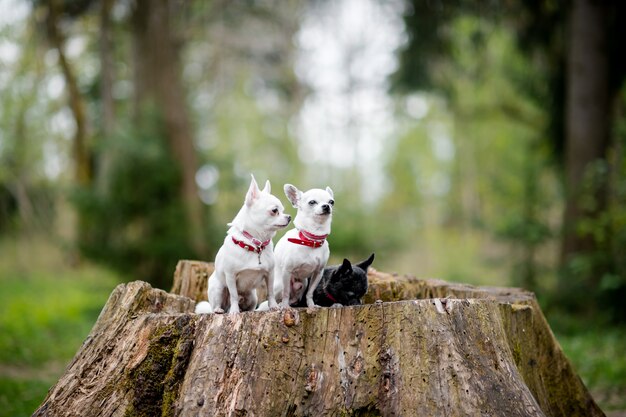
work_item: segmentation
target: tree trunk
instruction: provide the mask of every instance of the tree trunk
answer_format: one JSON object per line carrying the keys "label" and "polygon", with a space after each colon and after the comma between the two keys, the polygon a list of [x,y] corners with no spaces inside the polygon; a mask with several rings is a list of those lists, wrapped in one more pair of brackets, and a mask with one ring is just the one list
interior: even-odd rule
{"label": "tree trunk", "polygon": [[132,18],[135,61],[136,110],[141,112],[146,104],[155,105],[158,112],[163,119],[167,137],[174,159],[177,163],[181,174],[181,197],[185,210],[187,222],[187,233],[191,247],[200,255],[207,253],[202,205],[195,181],[195,176],[198,169],[198,162],[193,140],[192,126],[188,112],[183,83],[181,77],[179,49],[170,16],[172,6],[168,0],[136,0]]}
{"label": "tree trunk", "polygon": [[[92,179],[92,171],[90,161],[90,155],[87,144],[87,137],[88,133],[87,124],[87,119],[84,100],[80,92],[77,79],[65,53],[64,47],[65,41],[65,37],[59,27],[60,15],[62,4],[59,0],[48,0],[46,20],[49,40],[58,53],[59,63],[66,83],[69,96],[69,106],[74,118],[76,124],[76,128],[72,144],[72,154],[74,162],[75,176],[75,181],[78,186],[85,187],[90,186]],[[79,229],[80,231],[81,225],[79,220]]]}
{"label": "tree trunk", "polygon": [[114,76],[113,33],[111,13],[115,0],[101,0],[100,9],[100,46],[99,44],[101,83],[100,89],[101,99],[102,122],[101,131],[101,139],[105,144],[101,147],[99,159],[99,167],[97,177],[97,187],[99,194],[103,195],[107,193],[110,184],[111,168],[113,161],[110,146],[105,146],[109,142],[114,131],[116,122],[115,117],[115,103],[113,95]]}
{"label": "tree trunk", "polygon": [[359,306],[216,315],[196,315],[192,313],[200,288],[212,266],[206,263],[182,261],[176,269],[174,290],[188,294],[191,298],[150,288],[147,283],[135,282],[116,287],[88,338],[38,410],[35,416],[127,416],[136,415],[277,416],[368,415],[397,416],[479,415],[500,416],[599,416],[603,415],[559,348],[532,293],[510,288],[482,288],[371,272],[367,301],[384,300]]}
{"label": "tree trunk", "polygon": [[[72,141],[71,157],[74,164],[74,185],[80,189],[88,189],[92,186],[93,174],[91,162],[91,151],[88,145],[88,136],[89,132],[85,101],[81,93],[75,73],[65,53],[65,36],[61,28],[61,14],[64,3],[60,0],[48,0],[43,3],[47,6],[45,18],[47,28],[48,38],[53,48],[57,50],[59,63],[65,80],[69,101],[69,107],[72,113],[76,126]],[[81,210],[73,206],[69,212],[72,227],[68,229],[69,237],[75,245],[70,252],[70,258],[73,263],[79,262],[81,257],[78,247],[85,238],[85,234],[88,229],[88,222],[87,215]]]}
{"label": "tree trunk", "polygon": [[[563,223],[564,233],[562,244],[562,261],[567,262],[573,255],[587,253],[594,249],[594,242],[589,234],[582,236],[576,229],[584,217],[595,218],[602,211],[606,203],[606,187],[601,186],[591,190],[584,190],[585,176],[589,174],[589,168],[594,161],[605,160],[608,146],[611,116],[609,94],[609,67],[607,29],[609,4],[601,1],[585,0],[575,0],[571,11],[567,73],[566,131],[565,160],[566,204]],[[589,203],[590,199],[594,199],[593,203]]]}

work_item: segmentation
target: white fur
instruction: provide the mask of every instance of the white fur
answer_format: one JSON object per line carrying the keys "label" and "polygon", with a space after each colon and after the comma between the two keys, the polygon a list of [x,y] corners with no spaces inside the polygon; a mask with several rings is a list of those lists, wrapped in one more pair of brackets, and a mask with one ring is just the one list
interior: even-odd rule
{"label": "white fur", "polygon": [[[272,241],[261,253],[260,258],[257,253],[243,248],[235,244],[232,237],[247,244],[253,245],[252,241],[243,235],[244,230],[260,241],[264,241],[273,238],[277,230],[287,226],[291,220],[291,216],[284,214],[284,208],[279,199],[270,194],[272,188],[267,180],[264,190],[260,190],[253,176],[243,206],[231,223],[223,244],[215,257],[215,270],[209,278],[208,285],[208,302],[201,302],[196,307],[196,313],[222,313],[227,310],[231,313],[254,310],[257,304],[256,289],[265,281],[268,288],[272,288],[274,279],[274,258]],[[277,304],[272,292],[268,292],[268,303],[270,308],[276,308]]]}
{"label": "white fur", "polygon": [[207,314],[212,313],[212,309],[210,304],[206,301],[201,301],[196,305],[195,309],[195,313],[198,314]]}
{"label": "white fur", "polygon": [[[289,237],[299,239],[299,229],[317,235],[325,235],[330,234],[333,208],[333,192],[328,186],[325,190],[319,189],[312,189],[304,193],[291,184],[285,184],[284,189],[289,200],[298,211],[294,221],[295,228],[288,231],[277,244],[275,250],[276,265],[275,270],[276,277],[273,288],[276,299],[281,301],[281,308],[286,308],[300,299],[307,287],[308,279],[312,280],[306,295],[307,307],[315,307],[313,300],[313,292],[320,281],[330,253],[328,242],[317,248],[300,245],[288,241]],[[329,214],[323,214],[323,205],[328,205],[330,210]],[[317,204],[309,204],[312,200]]]}

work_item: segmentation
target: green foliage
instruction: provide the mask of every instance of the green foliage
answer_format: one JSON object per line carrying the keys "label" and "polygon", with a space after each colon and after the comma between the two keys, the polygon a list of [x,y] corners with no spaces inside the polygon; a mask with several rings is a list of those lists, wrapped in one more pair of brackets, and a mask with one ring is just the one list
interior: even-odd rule
{"label": "green foliage", "polygon": [[620,115],[614,128],[612,145],[607,160],[598,160],[588,166],[579,198],[585,214],[575,226],[577,234],[588,242],[588,247],[571,258],[561,272],[563,284],[560,289],[562,293],[560,299],[562,306],[571,310],[586,310],[607,315],[615,322],[622,323],[626,320],[626,305],[622,302],[626,296],[626,255],[624,251],[626,243],[626,88],[624,87],[618,109]]}
{"label": "green foliage", "polygon": [[50,97],[45,95],[46,84],[56,77],[44,62],[43,49],[36,41],[32,24],[9,23],[0,27],[0,44],[9,46],[20,47],[19,52],[11,59],[5,59],[5,55],[0,56],[0,88],[3,92],[0,96],[0,131],[0,232],[11,232],[17,230],[49,230],[55,214],[53,205],[56,192],[56,184],[49,178],[59,174],[52,165],[44,163],[57,157],[64,146],[63,141],[58,134],[59,118],[50,116],[63,107],[63,102],[56,97]]}
{"label": "green foliage", "polygon": [[[395,83],[400,89],[438,91],[446,98],[454,123],[456,153],[448,202],[445,206],[454,227],[468,227],[496,238],[508,247],[511,282],[539,292],[545,300],[575,314],[596,314],[599,319],[610,315],[616,323],[626,320],[626,308],[621,301],[626,295],[625,237],[624,158],[624,99],[617,103],[616,111],[607,117],[607,126],[615,122],[610,153],[587,168],[583,193],[578,194],[585,217],[573,225],[558,224],[563,215],[562,166],[554,163],[563,161],[567,35],[566,26],[570,5],[551,2],[487,5],[481,2],[460,0],[449,2],[429,2],[409,1],[405,20],[409,37],[403,49]],[[609,90],[611,95],[623,88],[623,54],[616,49],[616,40],[625,29],[615,23],[620,19],[608,19],[605,27],[608,43],[605,56],[610,65]],[[575,229],[579,238],[580,253],[566,261],[565,267],[558,272],[560,240],[568,238],[559,234],[561,227]],[[619,16],[625,9],[621,6],[607,5],[607,15]]]}
{"label": "green foliage", "polygon": [[[560,186],[551,163],[549,149],[544,140],[547,119],[536,96],[543,75],[519,49],[512,29],[487,16],[460,12],[466,8],[473,11],[476,5],[460,2],[455,11],[443,10],[442,26],[437,33],[447,52],[430,62],[429,85],[445,92],[444,100],[420,92],[428,107],[426,114],[411,122],[400,137],[388,167],[389,177],[394,190],[392,203],[385,202],[387,211],[397,202],[397,213],[405,215],[405,236],[428,236],[427,244],[434,246],[447,241],[451,245],[464,239],[481,248],[457,250],[455,258],[441,256],[428,249],[418,249],[430,253],[428,262],[437,262],[435,274],[444,278],[465,281],[485,280],[486,276],[501,275],[493,284],[515,284],[534,290],[541,290],[539,283],[550,277],[555,265],[554,250],[557,242],[553,217],[560,207]],[[446,153],[440,150],[443,145],[452,149]],[[410,31],[425,29],[410,27]]]}
{"label": "green foliage", "polygon": [[130,128],[111,139],[106,145],[114,157],[109,180],[109,187],[103,192],[93,189],[76,191],[73,200],[86,217],[88,229],[82,231],[81,249],[89,257],[113,266],[121,271],[131,272],[134,277],[145,280],[163,288],[170,284],[170,277],[178,259],[197,257],[188,243],[186,222],[179,192],[180,172],[172,157],[158,117],[152,114],[134,128]]}

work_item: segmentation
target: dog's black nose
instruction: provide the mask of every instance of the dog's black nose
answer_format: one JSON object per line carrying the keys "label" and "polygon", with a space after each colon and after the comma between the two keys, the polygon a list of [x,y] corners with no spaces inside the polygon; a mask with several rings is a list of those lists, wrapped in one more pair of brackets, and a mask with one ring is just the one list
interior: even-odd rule
{"label": "dog's black nose", "polygon": [[291,215],[287,215],[288,224],[291,220]]}
{"label": "dog's black nose", "polygon": [[324,204],[323,203],[322,208],[325,213],[329,213],[330,211],[330,206],[328,204]]}

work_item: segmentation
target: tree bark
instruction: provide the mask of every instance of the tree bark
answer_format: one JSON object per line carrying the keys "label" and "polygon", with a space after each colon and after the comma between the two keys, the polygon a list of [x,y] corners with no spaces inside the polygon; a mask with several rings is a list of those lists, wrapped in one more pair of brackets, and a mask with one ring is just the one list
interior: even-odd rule
{"label": "tree bark", "polygon": [[[365,415],[400,416],[437,415],[546,416],[603,415],[561,351],[540,310],[533,294],[519,289],[478,287],[371,272],[367,301],[384,300],[360,306],[214,315],[193,315],[193,299],[151,288],[147,283],[135,282],[116,287],[88,338],[34,416],[130,416],[135,415],[280,416]],[[176,271],[175,289],[195,297],[212,264],[182,261]]]}
{"label": "tree bark", "polygon": [[[594,161],[605,160],[609,141],[611,115],[609,93],[609,57],[607,33],[609,2],[587,0],[574,0],[570,20],[569,45],[567,71],[566,129],[565,162],[566,204],[563,223],[564,233],[561,250],[562,260],[565,264],[573,255],[591,252],[595,245],[590,235],[583,236],[576,230],[581,220],[586,217],[594,218],[602,211],[606,203],[606,187],[590,190],[584,190],[585,176],[589,174],[589,168]],[[595,199],[593,204],[585,203],[583,197]]]}
{"label": "tree bark", "polygon": [[155,105],[158,112],[163,119],[170,148],[181,173],[181,199],[185,209],[190,245],[199,256],[207,252],[202,204],[198,196],[195,178],[198,167],[198,163],[181,75],[179,49],[171,20],[171,3],[167,0],[136,0],[132,18],[135,65],[136,108],[138,112],[143,111],[146,104]]}

